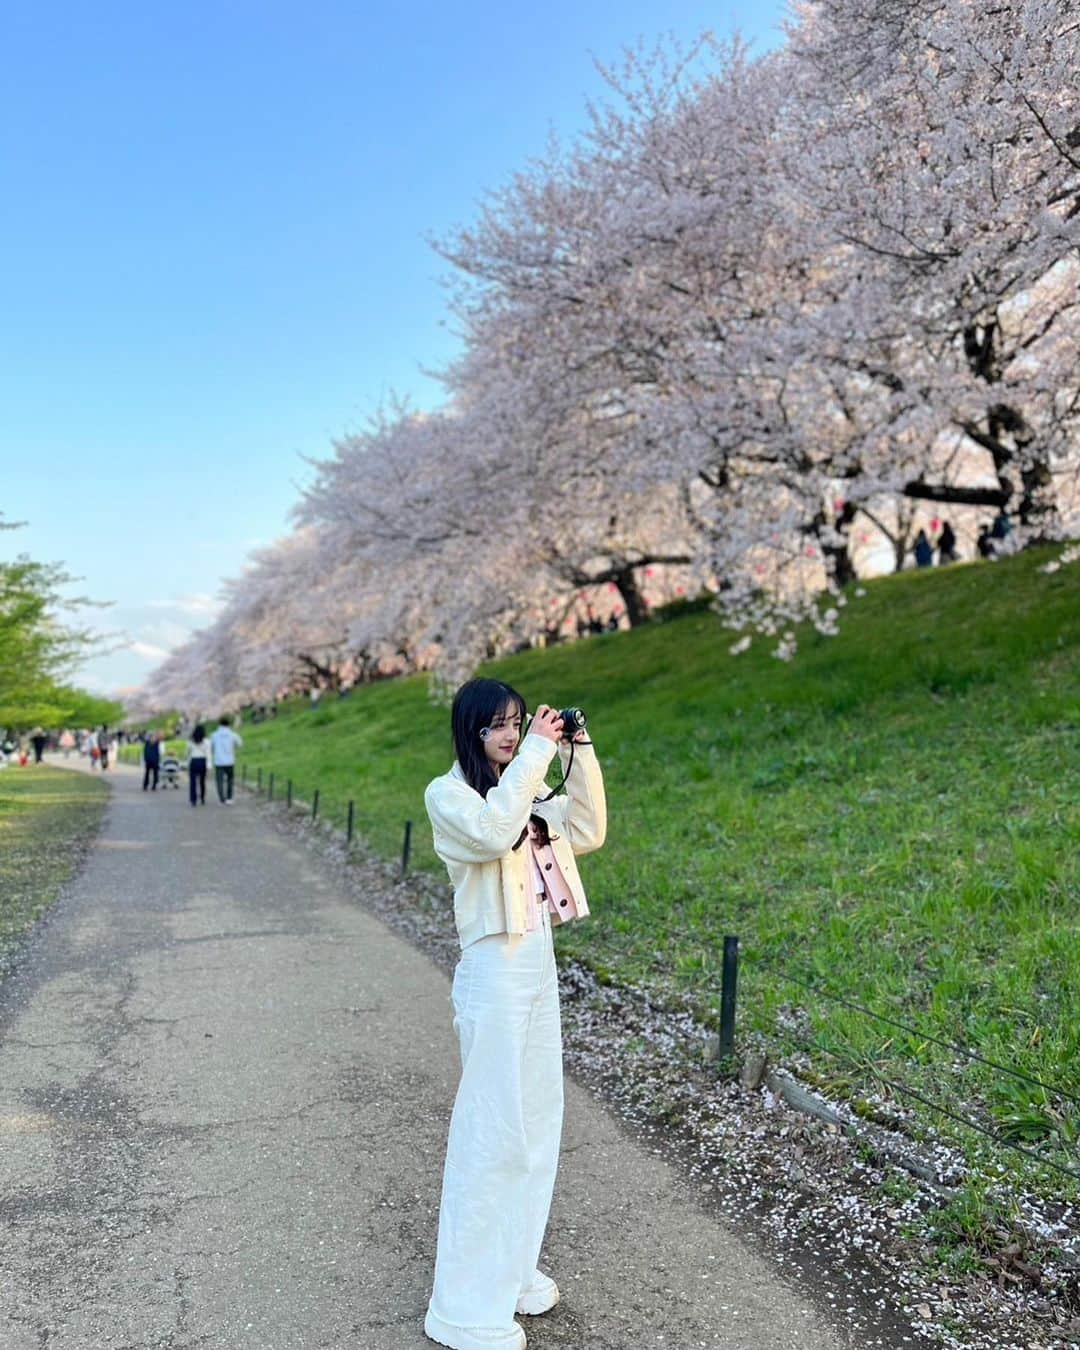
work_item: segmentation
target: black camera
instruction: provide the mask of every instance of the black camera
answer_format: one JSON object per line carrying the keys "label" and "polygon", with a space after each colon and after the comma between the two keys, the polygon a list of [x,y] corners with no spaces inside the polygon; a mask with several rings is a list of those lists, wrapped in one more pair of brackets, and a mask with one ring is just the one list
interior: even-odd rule
{"label": "black camera", "polygon": [[585,729],[587,722],[586,714],[579,708],[568,708],[560,711],[559,715],[563,722],[563,738],[569,740],[579,731]]}

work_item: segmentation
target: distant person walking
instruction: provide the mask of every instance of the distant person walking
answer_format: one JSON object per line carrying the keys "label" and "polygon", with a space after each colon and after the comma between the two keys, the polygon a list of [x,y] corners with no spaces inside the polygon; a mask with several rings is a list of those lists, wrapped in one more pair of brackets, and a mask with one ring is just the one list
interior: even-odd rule
{"label": "distant person walking", "polygon": [[187,763],[189,778],[189,803],[194,807],[198,804],[205,804],[207,771],[210,753],[210,742],[206,736],[205,728],[200,722],[194,728],[187,746]]}
{"label": "distant person walking", "polygon": [[161,758],[161,738],[160,733],[148,733],[143,745],[144,776],[143,785],[144,792],[150,787],[154,791],[158,789]]}
{"label": "distant person walking", "polygon": [[243,744],[242,738],[231,728],[229,716],[222,716],[219,720],[219,725],[210,738],[215,772],[216,785],[219,801],[224,805],[232,804],[233,797],[235,766],[235,751]]}
{"label": "distant person walking", "polygon": [[991,537],[995,542],[995,553],[1003,553],[1009,551],[1008,542],[1012,533],[1012,524],[1004,509],[1000,509],[993,521],[991,529]]}
{"label": "distant person walking", "polygon": [[64,752],[65,759],[69,758],[71,751],[76,745],[76,740],[74,735],[69,728],[65,728],[62,732],[59,738],[59,746]]}
{"label": "distant person walking", "polygon": [[933,562],[933,548],[925,531],[920,529],[916,537],[913,550],[917,567],[922,568],[931,566]]}
{"label": "distant person walking", "polygon": [[948,520],[943,522],[942,531],[938,541],[939,565],[943,565],[960,560],[956,549],[957,537]]}
{"label": "distant person walking", "polygon": [[96,735],[95,742],[97,747],[100,766],[103,771],[108,770],[109,765],[108,761],[111,741],[107,725],[103,724]]}
{"label": "distant person walking", "polygon": [[35,764],[42,764],[44,751],[46,747],[48,738],[46,734],[42,728],[36,727],[31,734],[30,739],[33,750]]}

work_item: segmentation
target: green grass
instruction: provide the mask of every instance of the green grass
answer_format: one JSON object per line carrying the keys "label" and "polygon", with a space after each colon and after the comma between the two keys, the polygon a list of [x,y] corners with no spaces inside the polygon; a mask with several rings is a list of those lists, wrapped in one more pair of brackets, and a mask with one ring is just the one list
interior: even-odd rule
{"label": "green grass", "polygon": [[103,781],[83,774],[45,766],[30,766],[20,769],[10,767],[0,772],[0,978],[7,956],[72,875],[77,861],[76,846],[98,832],[109,790]]}
{"label": "green grass", "polygon": [[[692,993],[706,1017],[718,1009],[721,937],[734,932],[742,941],[740,1020],[789,1052],[809,1043],[823,1079],[880,1089],[874,1070],[977,1112],[983,1121],[1075,1164],[1075,1113],[1068,1103],[825,1000],[838,994],[1080,1094],[1080,758],[1077,753],[1080,566],[1045,575],[1037,570],[1053,553],[1035,551],[1003,562],[907,573],[868,583],[863,598],[850,598],[836,639],[805,631],[794,663],[778,662],[760,640],[742,657],[728,654],[733,638],[709,613],[499,661],[486,669],[518,686],[529,701],[585,706],[607,778],[610,810],[608,846],[582,866],[595,918],[559,933],[560,948],[614,980]],[[415,865],[437,870],[422,804],[423,787],[451,763],[447,710],[430,701],[426,679],[418,677],[381,683],[311,709],[297,704],[273,721],[241,727],[247,771],[274,772],[279,796],[288,777],[303,798],[318,784],[324,813],[343,823],[347,798],[356,801],[357,828],[379,852],[396,854],[405,818],[416,821]],[[813,993],[783,978],[805,978]]]}

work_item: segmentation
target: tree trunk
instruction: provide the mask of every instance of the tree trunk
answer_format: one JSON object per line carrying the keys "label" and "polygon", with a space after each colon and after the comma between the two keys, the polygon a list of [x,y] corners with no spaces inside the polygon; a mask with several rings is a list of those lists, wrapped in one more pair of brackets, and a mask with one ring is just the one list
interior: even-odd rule
{"label": "tree trunk", "polygon": [[903,489],[903,495],[913,499],[931,501],[936,503],[993,507],[1005,507],[1011,493],[1007,488],[969,487],[927,484],[920,481],[914,481],[906,484]]}
{"label": "tree trunk", "polygon": [[648,620],[648,609],[643,595],[638,586],[634,568],[629,566],[613,571],[612,578],[624,602],[629,623],[632,628],[639,626]]}
{"label": "tree trunk", "polygon": [[844,537],[840,544],[825,541],[824,534],[830,523],[824,510],[818,513],[808,531],[817,539],[831,576],[838,586],[843,587],[858,579],[850,554],[847,532],[855,516],[857,509],[851,502],[845,501],[832,522],[832,527]]}
{"label": "tree trunk", "polygon": [[339,687],[340,681],[339,673],[332,667],[322,664],[316,659],[305,653],[298,653],[296,659],[303,663],[311,673],[305,677],[306,686],[310,688],[313,684],[315,677],[323,679],[331,690],[335,690]]}
{"label": "tree trunk", "polygon": [[1048,464],[1043,459],[1036,459],[1030,466],[1021,472],[1022,492],[1018,508],[1018,514],[1021,525],[1034,531],[1028,542],[1032,544],[1047,542],[1051,536],[1043,528],[1053,513],[1053,506],[1044,498],[1043,491],[1053,481]]}

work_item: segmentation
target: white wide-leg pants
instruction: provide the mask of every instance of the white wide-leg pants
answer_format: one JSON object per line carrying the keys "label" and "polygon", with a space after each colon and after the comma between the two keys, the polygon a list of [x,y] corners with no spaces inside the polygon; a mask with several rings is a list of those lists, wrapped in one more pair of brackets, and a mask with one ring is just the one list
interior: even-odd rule
{"label": "white wide-leg pants", "polygon": [[521,936],[491,935],[467,946],[455,971],[452,996],[463,1069],[451,1119],[440,1210],[435,1275],[429,1310],[441,1321],[457,1327],[511,1331],[518,1296],[532,1284],[547,1223],[558,1162],[563,1110],[563,1072],[557,976],[550,923],[546,908],[540,928]]}

